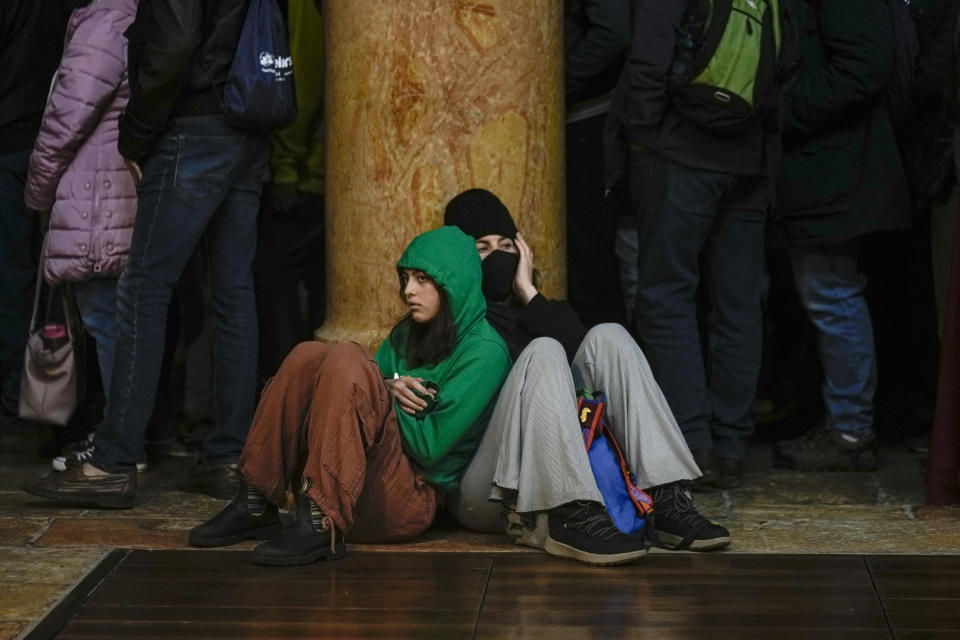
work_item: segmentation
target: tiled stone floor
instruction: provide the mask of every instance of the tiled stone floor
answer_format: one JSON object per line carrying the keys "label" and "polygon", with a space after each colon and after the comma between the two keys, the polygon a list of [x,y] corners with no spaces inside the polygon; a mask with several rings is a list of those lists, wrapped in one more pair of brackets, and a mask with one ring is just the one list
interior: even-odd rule
{"label": "tiled stone floor", "polygon": [[[744,488],[731,492],[697,495],[699,510],[731,529],[733,541],[727,553],[827,553],[960,554],[960,507],[924,507],[921,470],[922,456],[891,445],[884,449],[879,471],[868,474],[807,474],[770,469],[767,444],[753,445],[747,459]],[[151,469],[141,476],[140,502],[133,510],[113,511],[55,506],[33,498],[17,489],[25,478],[48,471],[49,462],[34,455],[35,445],[30,439],[3,437],[0,450],[0,640],[21,636],[32,627],[112,548],[173,549],[186,548],[187,530],[219,509],[218,500],[175,491],[175,482],[189,471],[189,460],[163,459],[151,461]],[[503,536],[475,534],[463,531],[435,530],[409,545],[356,545],[356,549],[435,552],[464,551],[530,551],[513,545]]]}

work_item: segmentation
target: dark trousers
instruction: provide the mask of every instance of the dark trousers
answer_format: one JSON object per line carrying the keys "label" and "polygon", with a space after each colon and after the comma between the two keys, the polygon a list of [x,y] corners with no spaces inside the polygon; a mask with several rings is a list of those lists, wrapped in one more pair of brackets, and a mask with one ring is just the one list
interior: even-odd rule
{"label": "dark trousers", "polygon": [[22,201],[30,151],[16,153],[0,155],[0,400],[7,411],[15,414],[18,409],[19,386],[27,335],[36,267],[33,237],[36,223]]}
{"label": "dark trousers", "polygon": [[[302,196],[295,210],[281,216],[267,207],[260,226],[255,272],[258,315],[260,326],[260,378],[265,379],[274,375],[285,358],[299,342],[311,339],[311,333],[322,324],[325,312],[325,293],[324,209],[322,196]],[[301,310],[300,285],[302,281],[307,294],[306,313]]]}
{"label": "dark trousers", "polygon": [[211,461],[235,461],[242,449],[253,414],[256,390],[257,328],[252,269],[257,237],[256,221],[267,158],[268,137],[237,130],[219,116],[178,117],[142,166],[143,178],[138,186],[139,200],[129,262],[118,283],[118,332],[107,413],[96,437],[94,463],[107,470],[134,465],[141,452],[145,432],[155,400],[164,349],[168,309],[173,289],[205,232],[210,247],[212,301],[216,317],[215,356],[217,421],[213,434],[204,442],[204,456]]}
{"label": "dark trousers", "polygon": [[[636,153],[631,159],[630,173],[632,198],[638,207],[638,297],[635,322],[646,355],[691,450],[713,450],[718,457],[742,458],[753,427],[750,412],[761,365],[761,298],[764,257],[764,229],[767,204],[766,178],[741,176],[687,167],[654,153]],[[702,276],[708,290],[710,306],[705,333],[707,344],[702,348],[697,317],[696,293]]]}
{"label": "dark trousers", "polygon": [[608,322],[626,324],[626,316],[620,282],[619,263],[615,253],[615,239],[620,200],[604,198],[602,135],[605,113],[597,116],[569,124],[566,128],[566,165],[568,301],[587,326]]}

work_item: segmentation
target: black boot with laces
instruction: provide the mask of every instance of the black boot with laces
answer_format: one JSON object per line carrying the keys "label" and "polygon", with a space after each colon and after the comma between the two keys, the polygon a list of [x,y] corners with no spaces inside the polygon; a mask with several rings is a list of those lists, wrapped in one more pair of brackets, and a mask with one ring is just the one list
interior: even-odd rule
{"label": "black boot with laces", "polygon": [[648,544],[643,536],[633,537],[623,533],[615,525],[604,507],[595,502],[572,502],[548,511],[549,532],[543,549],[551,555],[574,559],[591,565],[610,565],[626,563],[644,556],[647,552]]}
{"label": "black boot with laces", "polygon": [[653,524],[659,545],[669,549],[702,551],[720,548],[728,545],[730,541],[729,531],[721,525],[709,521],[697,511],[689,494],[677,483],[671,483],[646,490],[653,500],[654,506]]}

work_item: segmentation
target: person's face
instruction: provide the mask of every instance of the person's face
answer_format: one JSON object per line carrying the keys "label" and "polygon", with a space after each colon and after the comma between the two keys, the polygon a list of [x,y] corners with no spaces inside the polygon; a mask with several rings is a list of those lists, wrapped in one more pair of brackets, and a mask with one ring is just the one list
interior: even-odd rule
{"label": "person's face", "polygon": [[496,250],[501,250],[506,252],[515,254],[519,253],[515,243],[510,237],[492,234],[476,239],[475,241],[481,260],[485,259],[490,253]]}
{"label": "person's face", "polygon": [[427,323],[434,319],[440,311],[441,297],[435,282],[424,271],[413,269],[404,269],[401,276],[403,295],[413,321],[419,324]]}

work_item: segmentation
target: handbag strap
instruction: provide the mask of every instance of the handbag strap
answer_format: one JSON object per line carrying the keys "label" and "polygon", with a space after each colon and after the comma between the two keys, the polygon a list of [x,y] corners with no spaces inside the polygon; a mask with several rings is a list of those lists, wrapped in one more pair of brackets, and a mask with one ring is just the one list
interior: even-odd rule
{"label": "handbag strap", "polygon": [[38,262],[38,269],[36,279],[35,293],[30,324],[29,333],[31,335],[35,333],[37,329],[39,306],[44,280],[43,276],[47,239],[47,234],[45,234],[43,239],[42,246]]}

